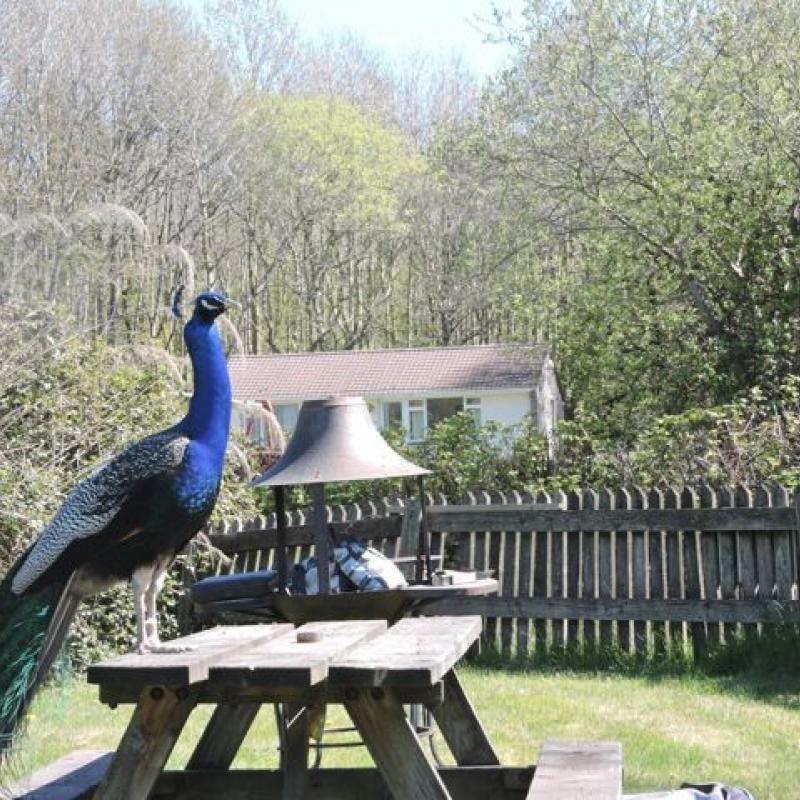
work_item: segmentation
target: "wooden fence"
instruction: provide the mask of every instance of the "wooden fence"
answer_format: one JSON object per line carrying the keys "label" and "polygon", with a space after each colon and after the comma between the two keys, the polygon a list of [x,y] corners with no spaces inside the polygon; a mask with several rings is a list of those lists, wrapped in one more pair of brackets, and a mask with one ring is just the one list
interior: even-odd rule
{"label": "wooden fence", "polygon": [[[798,587],[800,564],[800,496],[780,487],[734,487],[719,489],[703,488],[587,490],[533,495],[521,493],[471,495],[454,504],[443,498],[430,498],[429,523],[432,534],[432,552],[451,568],[492,570],[500,582],[499,596],[447,601],[437,611],[452,613],[482,613],[486,618],[486,638],[507,654],[527,654],[540,648],[591,647],[615,644],[626,650],[654,654],[678,650],[700,652],[737,634],[756,635],[767,622],[800,622]],[[414,502],[370,504],[329,509],[329,520],[345,529],[349,526],[392,558],[412,554],[419,508]],[[211,532],[215,544],[234,557],[233,571],[252,570],[271,566],[274,542],[274,518],[236,524]],[[289,520],[289,537],[295,561],[311,553],[311,532],[302,514],[295,513]]]}

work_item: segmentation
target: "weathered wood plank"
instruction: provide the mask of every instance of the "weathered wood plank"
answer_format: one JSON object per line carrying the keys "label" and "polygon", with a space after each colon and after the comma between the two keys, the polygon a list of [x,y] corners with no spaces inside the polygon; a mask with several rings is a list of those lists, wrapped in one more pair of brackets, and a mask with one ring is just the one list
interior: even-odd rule
{"label": "weathered wood plank", "polygon": [[[305,624],[297,630],[268,642],[226,653],[210,668],[208,678],[209,682],[231,685],[267,684],[271,683],[283,685],[313,685],[327,678],[330,663],[340,654],[371,639],[381,636],[388,628],[385,620],[352,620],[340,622],[314,622]],[[320,637],[313,641],[299,641],[310,637]]]}
{"label": "weathered wood plank", "polygon": [[285,772],[281,795],[282,800],[305,800],[308,793],[309,774],[308,765],[309,735],[309,720],[308,707],[289,703],[286,707],[286,715],[288,723],[285,741],[286,749],[283,762]]}
{"label": "weathered wood plank", "polygon": [[[518,560],[519,566],[517,595],[521,597],[530,597],[532,592],[532,572],[533,538],[535,534],[521,532],[519,542],[519,553]],[[530,625],[528,620],[520,618],[517,622],[516,652],[518,656],[525,657],[529,652]]]}
{"label": "weathered wood plank", "polygon": [[[228,772],[210,771],[185,772],[181,771],[167,771],[160,777],[152,798],[167,798],[184,797],[196,800],[251,800],[258,797],[270,798],[279,797],[282,791],[282,773],[278,770],[247,769]],[[451,797],[466,800],[524,800],[533,775],[533,767],[503,767],[489,766],[455,767],[446,766],[437,770]],[[388,796],[386,786],[379,772],[373,768],[325,768],[311,771],[309,775],[309,795],[316,800],[352,800],[356,798],[384,798]]]}
{"label": "weathered wood plank", "polygon": [[[707,529],[699,532],[699,551],[703,598],[712,600],[718,597],[719,558],[718,535],[717,531]],[[708,486],[701,486],[699,494],[699,500],[701,508],[717,509],[721,501],[725,507],[733,506],[733,501],[727,502],[725,493]],[[713,648],[719,645],[722,635],[722,626],[716,622],[709,622],[706,626],[706,641],[708,647]]]}
{"label": "weathered wood plank", "polygon": [[374,689],[353,689],[345,701],[345,706],[383,777],[394,800],[450,800],[450,796],[438,772],[427,759],[399,701],[391,690]]}
{"label": "weathered wood plank", "polygon": [[[211,543],[228,555],[277,547],[277,531],[273,529],[249,529],[227,533],[214,533],[209,536]],[[386,517],[367,518],[350,522],[336,522],[330,524],[337,534],[349,533],[360,538],[379,540],[400,538],[404,517],[394,515]],[[286,542],[288,547],[309,546],[314,544],[313,524],[286,526]]]}
{"label": "weathered wood plank", "polygon": [[[575,598],[580,596],[581,566],[581,550],[583,535],[577,536],[565,537],[564,546],[564,596]],[[579,625],[578,620],[566,620],[565,631],[565,644],[569,647],[575,647],[579,640]]]}
{"label": "weathered wood plank", "polygon": [[575,619],[652,621],[721,622],[800,622],[800,601],[721,600],[659,599],[636,598],[632,599],[572,599],[475,597],[471,598],[456,598],[440,601],[422,613],[458,615],[463,614],[481,614],[487,616],[508,616],[558,620]]}
{"label": "weathered wood plank", "polygon": [[[549,568],[548,564],[549,552],[549,533],[545,531],[534,532],[535,539],[533,596],[541,598],[548,598],[548,582]],[[543,653],[547,646],[548,632],[548,622],[544,620],[534,620],[535,647],[537,655]]]}
{"label": "weathered wood plank", "polygon": [[[719,593],[721,599],[736,599],[736,573],[737,569],[736,548],[736,534],[731,532],[717,532],[719,571]],[[734,625],[726,625],[723,629],[725,641],[729,641],[736,631]]]}
{"label": "weathered wood plank", "polygon": [[[627,529],[630,533],[632,539],[631,543],[632,565],[632,597],[636,599],[643,599],[647,597],[647,585],[648,581],[647,572],[649,567],[646,537],[646,532]],[[648,642],[648,623],[644,620],[636,620],[633,625],[633,639],[632,643],[634,652],[643,654],[647,652]],[[647,504],[646,492],[637,487],[631,491],[631,508],[638,510],[645,509]]]}
{"label": "weathered wood plank", "polygon": [[[755,536],[753,532],[742,531],[736,533],[736,539],[737,561],[739,565],[738,576],[738,596],[741,601],[753,600],[756,596],[757,576],[755,560]],[[758,632],[755,625],[745,624],[743,629],[744,635],[753,636]]]}
{"label": "weathered wood plank", "polygon": [[[510,531],[503,533],[504,540],[503,545],[503,555],[500,592],[501,596],[514,597],[517,593],[518,566],[517,555],[517,542],[520,534]],[[510,657],[512,653],[514,619],[502,619],[500,632],[501,650],[504,656]]]}
{"label": "weathered wood plank", "polygon": [[329,669],[329,682],[349,686],[371,686],[432,685],[443,678],[479,637],[482,625],[480,616],[469,616],[454,618],[437,616],[425,618],[409,618],[401,620],[368,646],[349,652],[342,652],[332,659]]}
{"label": "weathered wood plank", "polygon": [[173,691],[159,687],[145,687],[115,755],[95,795],[96,800],[147,800],[196,702],[192,694],[183,689]]}
{"label": "weathered wood plank", "polygon": [[216,707],[187,764],[187,769],[229,769],[262,704],[255,702],[240,702],[238,703],[222,703]]}
{"label": "weathered wood plank", "polygon": [[189,685],[206,679],[210,667],[232,651],[257,645],[290,633],[294,629],[289,623],[274,625],[222,626],[178,639],[168,644],[188,648],[186,652],[168,653],[127,654],[90,666],[87,672],[88,683],[99,684],[110,682],[120,682],[143,685],[153,685],[177,687]]}
{"label": "weathered wood plank", "polygon": [[[664,569],[664,534],[660,531],[651,531],[646,533],[649,550],[649,562],[650,568],[648,573],[649,583],[648,593],[651,600],[659,601],[665,599],[663,575]],[[666,626],[663,621],[651,620],[652,642],[655,654],[663,654],[666,650]]]}
{"label": "weathered wood plank", "polygon": [[[665,593],[668,598],[680,599],[684,596],[683,545],[684,531],[678,531],[665,537]],[[668,624],[669,644],[671,652],[684,653],[684,622],[673,621]],[[671,509],[680,507],[680,497],[677,489],[669,488],[664,492],[664,507]]]}
{"label": "weathered wood plank", "polygon": [[526,511],[515,505],[503,506],[479,506],[448,506],[445,514],[442,507],[434,507],[429,511],[431,529],[446,532],[455,532],[468,530],[491,531],[515,530],[520,531],[548,530],[561,532],[629,530],[661,530],[668,531],[697,529],[769,531],[794,528],[794,508],[659,509],[655,508],[635,509]]}
{"label": "weathered wood plank", "polygon": [[[700,531],[685,531],[683,541],[684,577],[684,595],[686,600],[699,600],[702,595],[701,558],[700,556]],[[707,643],[705,622],[691,622],[690,627],[690,635],[693,657],[698,660],[704,658],[707,652]],[[699,502],[699,498],[695,492],[685,489],[680,500],[683,506],[696,506]]]}
{"label": "weathered wood plank", "polygon": [[[548,543],[549,549],[548,553],[549,573],[548,598],[560,599],[564,597],[564,560],[563,556],[564,548],[563,533],[548,531]],[[564,644],[564,635],[565,617],[553,619],[551,623],[551,646],[555,649],[562,649]]]}
{"label": "weathered wood plank", "polygon": [[[631,573],[632,546],[631,535],[629,531],[619,531],[614,534],[615,580],[616,580],[614,597],[620,599],[627,599],[632,597]],[[627,620],[621,620],[616,623],[619,646],[624,652],[629,652],[631,645],[631,623]],[[630,507],[631,501],[630,493],[625,487],[616,491],[615,504],[617,508],[625,509]]]}
{"label": "weathered wood plank", "polygon": [[[327,681],[313,686],[249,686],[236,686],[202,683],[191,688],[197,704],[226,704],[245,703],[272,704],[280,702],[289,702],[306,705],[343,704],[347,687],[330,685]],[[395,687],[394,692],[403,704],[419,704],[432,708],[443,701],[444,697],[443,681],[432,686],[422,687]],[[139,688],[123,684],[101,687],[100,698],[101,702],[114,706],[139,702]]]}
{"label": "weathered wood plank", "polygon": [[77,800],[95,789],[107,771],[114,754],[110,752],[93,750],[79,750],[71,753],[53,762],[22,779],[8,790],[9,796],[19,800]]}
{"label": "weathered wood plank", "polygon": [[499,765],[500,761],[473,709],[454,670],[449,670],[444,679],[446,702],[433,707],[433,715],[446,742],[458,765]]}
{"label": "weathered wood plank", "polygon": [[[488,533],[488,565],[487,569],[491,570],[494,575],[501,577],[501,556],[502,550],[501,546],[503,537],[502,531],[497,531]],[[495,648],[499,648],[498,635],[498,621],[495,617],[486,619],[483,631],[484,640],[489,643]]]}
{"label": "weathered wood plank", "polygon": [[546,741],[542,748],[528,796],[528,800],[602,800],[619,800],[622,792],[622,749],[620,744],[615,742],[560,742]]}

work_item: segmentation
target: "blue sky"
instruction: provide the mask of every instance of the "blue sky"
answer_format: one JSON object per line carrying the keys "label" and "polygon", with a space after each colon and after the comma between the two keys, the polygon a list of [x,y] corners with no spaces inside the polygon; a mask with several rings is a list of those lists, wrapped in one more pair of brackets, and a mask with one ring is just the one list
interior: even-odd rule
{"label": "blue sky", "polygon": [[[397,57],[408,51],[418,49],[430,52],[459,52],[477,73],[482,75],[491,74],[503,64],[509,50],[501,45],[483,43],[481,33],[470,22],[476,17],[491,18],[492,0],[359,0],[285,0],[284,7],[287,13],[295,19],[303,32],[313,35],[349,29],[359,34],[368,42],[384,50],[392,57]],[[524,0],[499,0],[497,7],[519,13]]]}
{"label": "blue sky", "polygon": [[[368,43],[384,51],[392,58],[397,58],[410,51],[419,50],[431,53],[459,53],[478,75],[491,75],[503,65],[510,50],[504,45],[484,43],[482,35],[471,22],[476,17],[490,19],[493,4],[518,16],[525,0],[464,0],[283,0],[282,5],[288,16],[296,21],[302,33],[312,37],[349,30],[355,32]],[[202,0],[185,0],[191,7],[202,8]]]}

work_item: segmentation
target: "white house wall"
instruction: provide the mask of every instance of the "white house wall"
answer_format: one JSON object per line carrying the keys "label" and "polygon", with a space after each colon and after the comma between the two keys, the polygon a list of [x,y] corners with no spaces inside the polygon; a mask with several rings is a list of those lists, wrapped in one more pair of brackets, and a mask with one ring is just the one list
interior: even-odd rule
{"label": "white house wall", "polygon": [[[482,393],[473,391],[449,392],[439,392],[429,395],[373,396],[364,398],[369,404],[372,417],[378,428],[382,427],[382,404],[386,402],[402,402],[403,423],[407,430],[409,426],[409,400],[426,400],[433,397],[480,397],[481,417],[482,423],[494,421],[506,426],[519,424],[526,415],[532,414],[536,417],[538,429],[543,433],[552,435],[554,423],[562,418],[561,398],[553,371],[545,371],[544,380],[540,382],[538,390],[498,390]],[[247,414],[245,404],[235,403],[233,417],[234,424],[242,428]],[[277,406],[294,406],[299,409],[302,399],[284,401],[275,407],[279,413],[282,409]]]}
{"label": "white house wall", "polygon": [[515,425],[521,422],[524,417],[533,412],[532,395],[530,391],[492,394],[481,396],[481,418],[483,422],[494,421],[498,422],[505,426]]}

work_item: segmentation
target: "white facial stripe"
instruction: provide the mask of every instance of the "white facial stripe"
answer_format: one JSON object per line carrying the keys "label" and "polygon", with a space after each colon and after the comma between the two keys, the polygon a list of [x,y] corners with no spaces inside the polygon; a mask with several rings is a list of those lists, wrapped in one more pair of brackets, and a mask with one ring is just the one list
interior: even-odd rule
{"label": "white facial stripe", "polygon": [[211,311],[218,310],[219,306],[215,304],[210,303],[207,299],[203,298],[200,301],[201,306],[205,309]]}

